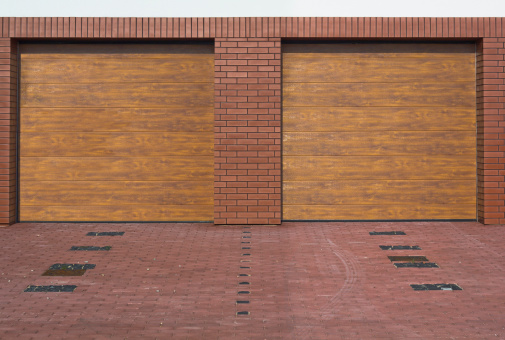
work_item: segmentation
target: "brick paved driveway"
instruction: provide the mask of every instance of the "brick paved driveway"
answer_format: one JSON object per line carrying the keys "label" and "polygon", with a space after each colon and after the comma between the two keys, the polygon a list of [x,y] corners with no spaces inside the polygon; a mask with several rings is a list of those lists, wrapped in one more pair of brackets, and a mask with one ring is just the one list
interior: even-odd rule
{"label": "brick paved driveway", "polygon": [[[354,223],[285,223],[281,226],[216,226],[209,224],[60,224],[23,223],[0,229],[1,262],[0,267],[0,339],[351,339],[505,339],[505,226],[486,226],[473,222]],[[82,276],[68,277],[40,276],[55,263],[97,264]],[[441,268],[395,268],[387,255],[423,255]],[[456,283],[464,289],[459,291],[414,291],[409,284]],[[74,292],[23,292],[30,285],[77,285]],[[419,245],[423,250],[381,250],[378,245]],[[72,246],[111,246],[110,251],[69,251]],[[89,232],[102,232],[125,231],[124,236],[85,236]],[[406,235],[370,236],[369,231],[404,231]],[[241,316],[236,312],[249,312]]]}

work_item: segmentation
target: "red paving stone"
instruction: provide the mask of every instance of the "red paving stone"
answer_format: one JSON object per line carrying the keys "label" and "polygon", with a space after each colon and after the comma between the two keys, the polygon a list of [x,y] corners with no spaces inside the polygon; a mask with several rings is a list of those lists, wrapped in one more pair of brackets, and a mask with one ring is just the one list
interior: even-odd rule
{"label": "red paving stone", "polygon": [[[20,223],[0,230],[2,257],[0,268],[0,339],[357,339],[476,339],[505,338],[505,284],[505,227],[486,226],[473,222],[355,223],[285,223],[281,226],[215,226],[211,224],[122,224]],[[49,277],[40,275],[54,263],[91,263],[97,266],[80,277]],[[441,268],[394,268],[387,255],[424,255]],[[27,285],[47,285],[51,284],[74,284],[79,287],[72,293],[23,293]],[[409,285],[422,283],[457,283],[463,291],[413,291]],[[69,251],[70,246],[113,246],[109,252]],[[423,250],[381,250],[378,245],[419,245]],[[124,236],[86,237],[89,231],[125,231]],[[406,236],[369,236],[369,231],[405,230]],[[237,295],[239,290],[250,290],[251,295]],[[237,316],[237,311],[248,311],[251,315]],[[249,300],[250,304],[236,304],[236,300]],[[247,280],[251,285],[238,285]],[[245,278],[238,274],[251,274]]]}

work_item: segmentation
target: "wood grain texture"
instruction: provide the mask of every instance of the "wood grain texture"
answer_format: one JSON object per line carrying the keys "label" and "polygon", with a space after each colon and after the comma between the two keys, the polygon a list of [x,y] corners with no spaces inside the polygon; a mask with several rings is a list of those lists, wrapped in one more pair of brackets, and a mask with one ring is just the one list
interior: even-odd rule
{"label": "wood grain texture", "polygon": [[172,56],[162,55],[149,55],[145,57],[132,56],[119,58],[88,57],[76,59],[67,59],[57,56],[53,59],[33,59],[24,66],[21,79],[22,84],[34,83],[41,84],[57,84],[106,83],[128,83],[132,82],[161,83],[196,83],[207,82],[209,78],[213,77],[213,60],[206,55],[191,55],[177,54]]}
{"label": "wood grain texture", "polygon": [[305,156],[377,155],[469,155],[475,155],[475,131],[379,131],[372,133],[366,132],[287,132],[283,134],[283,155],[288,156],[296,155]]}
{"label": "wood grain texture", "polygon": [[443,219],[473,219],[476,215],[476,141],[475,46],[471,44],[336,44],[286,44],[283,53],[283,218],[307,220]]}
{"label": "wood grain texture", "polygon": [[362,179],[360,180],[316,181],[284,182],[283,187],[284,201],[285,205],[331,205],[352,204],[361,205],[365,204],[386,205],[393,205],[398,203],[415,205],[436,204],[476,204],[475,181],[469,180],[375,180]]}
{"label": "wood grain texture", "polygon": [[24,132],[36,132],[40,131],[51,132],[64,132],[68,131],[91,132],[136,132],[140,131],[147,132],[213,132],[213,108],[207,107],[179,107],[177,108],[21,108],[20,113],[20,123]]}
{"label": "wood grain texture", "polygon": [[312,57],[297,58],[293,57],[284,60],[284,74],[283,83],[302,82],[309,83],[334,82],[351,82],[355,83],[368,82],[414,82],[418,83],[449,82],[473,82],[475,77],[475,60],[470,56],[463,54],[453,58],[435,58],[428,56],[421,58],[373,58],[369,56],[357,56],[346,58],[331,58],[334,54],[328,56],[317,54]]}
{"label": "wood grain texture", "polygon": [[20,213],[20,220],[25,221],[71,221],[75,222],[80,221],[134,221],[142,222],[151,221],[175,221],[179,222],[190,221],[189,218],[194,218],[194,221],[212,221],[213,212],[214,208],[213,205],[130,205],[86,206],[80,205],[78,206],[24,206]]}
{"label": "wood grain texture", "polygon": [[400,130],[435,131],[445,131],[449,126],[451,131],[476,131],[475,108],[454,108],[440,107],[436,108],[416,107],[372,107],[364,109],[355,107],[283,107],[283,132],[305,132],[356,131],[396,131]]}
{"label": "wood grain texture", "polygon": [[408,106],[425,107],[475,107],[475,82],[458,82],[456,83],[288,83],[283,85],[283,99],[286,107],[312,107],[316,106],[327,107],[340,107],[344,106],[359,107],[375,106],[392,107],[404,107]]}
{"label": "wood grain texture", "polygon": [[213,154],[213,134],[208,132],[169,132],[165,133],[155,132],[88,132],[60,132],[56,133],[48,132],[27,132],[21,134],[21,140],[20,151],[23,157],[94,157],[98,156],[109,157],[117,157],[122,156],[126,157],[157,156],[209,156]]}
{"label": "wood grain texture", "polygon": [[44,45],[22,45],[20,100],[20,197],[19,219],[27,221],[209,221],[213,219],[213,105],[213,53],[209,46],[141,45]]}
{"label": "wood grain texture", "polygon": [[169,157],[165,156],[152,157],[27,157],[23,159],[20,170],[23,174],[23,179],[29,181],[47,180],[52,181],[60,180],[65,181],[130,181],[134,180],[143,181],[213,181],[214,172],[213,167],[213,156],[188,157],[182,156]]}
{"label": "wood grain texture", "polygon": [[207,193],[213,192],[213,182],[209,181],[104,181],[36,181],[23,180],[20,185],[20,205],[65,205],[125,205],[138,204],[161,205],[206,205],[213,203],[213,197]]}
{"label": "wood grain texture", "polygon": [[430,219],[454,219],[456,215],[458,219],[474,219],[476,215],[476,204],[457,204],[401,205],[337,205],[285,205],[283,209],[284,215],[289,217],[290,220],[313,220],[316,216],[323,217],[327,220],[401,220],[405,219],[410,220],[417,220],[426,219],[428,215]]}
{"label": "wood grain texture", "polygon": [[95,83],[91,84],[21,84],[20,89],[21,96],[20,101],[20,107],[55,108],[60,107],[77,107],[81,108],[92,107],[134,107],[138,108],[147,107],[213,107],[213,84],[208,83],[108,83]]}
{"label": "wood grain texture", "polygon": [[358,180],[363,179],[372,180],[394,180],[399,178],[413,180],[428,179],[443,180],[465,180],[474,178],[476,163],[475,155],[469,155],[445,157],[440,155],[420,156],[353,156],[330,157],[322,156],[283,156],[283,180],[287,182],[296,181],[303,181],[309,178],[317,179],[321,181],[350,180]]}

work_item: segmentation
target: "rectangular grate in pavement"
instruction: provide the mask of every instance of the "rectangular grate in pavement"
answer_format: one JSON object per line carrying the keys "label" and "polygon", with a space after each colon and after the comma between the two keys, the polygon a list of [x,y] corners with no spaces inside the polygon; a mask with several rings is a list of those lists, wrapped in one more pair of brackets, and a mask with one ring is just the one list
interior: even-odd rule
{"label": "rectangular grate in pavement", "polygon": [[237,315],[250,315],[250,312],[246,311],[241,311],[237,312]]}
{"label": "rectangular grate in pavement", "polygon": [[47,270],[41,276],[81,276],[85,274],[86,270],[90,269],[94,269],[96,265],[92,264],[54,264]]}
{"label": "rectangular grate in pavement", "polygon": [[249,269],[252,267],[246,266],[241,266],[240,269]]}
{"label": "rectangular grate in pavement", "polygon": [[239,274],[238,277],[245,277],[252,276],[250,274]]}
{"label": "rectangular grate in pavement", "polygon": [[239,304],[248,304],[251,302],[247,300],[237,300],[236,303]]}
{"label": "rectangular grate in pavement", "polygon": [[248,285],[251,283],[249,282],[239,282],[239,285]]}
{"label": "rectangular grate in pavement", "polygon": [[249,256],[252,254],[248,253],[243,253],[242,256]]}
{"label": "rectangular grate in pavement", "polygon": [[240,243],[245,244],[249,244],[252,242],[248,241],[243,241]]}
{"label": "rectangular grate in pavement", "polygon": [[56,285],[40,286],[30,285],[23,291],[26,292],[72,292],[78,287],[75,285]]}
{"label": "rectangular grate in pavement", "polygon": [[379,247],[383,250],[423,250],[418,246],[398,245],[392,246],[394,245],[380,245]]}
{"label": "rectangular grate in pavement", "polygon": [[240,249],[245,250],[251,249],[251,247],[243,247]]}
{"label": "rectangular grate in pavement", "polygon": [[238,294],[250,294],[250,291],[239,291]]}
{"label": "rectangular grate in pavement", "polygon": [[243,233],[246,233],[250,234],[252,232],[248,231],[243,231]]}
{"label": "rectangular grate in pavement", "polygon": [[429,260],[424,256],[388,256],[389,260],[392,262],[428,262]]}
{"label": "rectangular grate in pavement", "polygon": [[108,251],[113,247],[109,246],[100,247],[94,246],[72,246],[70,250],[73,251]]}
{"label": "rectangular grate in pavement", "polygon": [[244,236],[241,238],[245,239],[249,239],[252,237],[250,236]]}
{"label": "rectangular grate in pavement", "polygon": [[90,232],[85,236],[123,236],[125,232]]}
{"label": "rectangular grate in pavement", "polygon": [[398,268],[439,268],[439,267],[436,263],[426,262],[422,262],[412,263],[407,262],[403,263],[394,263],[394,265]]}
{"label": "rectangular grate in pavement", "polygon": [[413,290],[419,291],[430,290],[443,290],[447,291],[458,290],[462,290],[462,288],[456,284],[453,284],[442,283],[438,284],[413,284],[409,285],[413,288]]}
{"label": "rectangular grate in pavement", "polygon": [[374,236],[375,235],[406,235],[406,233],[402,231],[395,231],[379,232],[373,231],[375,232],[369,232],[369,234]]}
{"label": "rectangular grate in pavement", "polygon": [[95,269],[96,265],[94,264],[62,264],[56,263],[58,264],[54,264],[48,269],[56,270],[60,269],[73,270],[84,269],[82,270]]}

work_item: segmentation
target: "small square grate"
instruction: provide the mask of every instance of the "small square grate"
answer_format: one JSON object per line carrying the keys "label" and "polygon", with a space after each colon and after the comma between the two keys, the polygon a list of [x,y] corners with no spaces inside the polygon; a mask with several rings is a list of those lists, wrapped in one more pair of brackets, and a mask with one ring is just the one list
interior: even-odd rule
{"label": "small square grate", "polygon": [[369,232],[369,234],[374,236],[375,235],[406,235],[406,233],[402,231],[390,231],[380,232],[372,231],[374,232]]}
{"label": "small square grate", "polygon": [[458,290],[462,290],[462,288],[456,284],[453,284],[442,283],[438,284],[413,284],[409,285],[413,288],[413,290],[419,291],[432,290],[440,290],[447,291]]}
{"label": "small square grate", "polygon": [[396,246],[390,245],[380,245],[379,247],[383,250],[422,250],[419,246],[399,245],[394,245]]}
{"label": "small square grate", "polygon": [[85,236],[123,236],[125,232],[90,232]]}
{"label": "small square grate", "polygon": [[78,287],[75,285],[56,285],[40,286],[30,285],[23,291],[26,292],[72,292]]}

